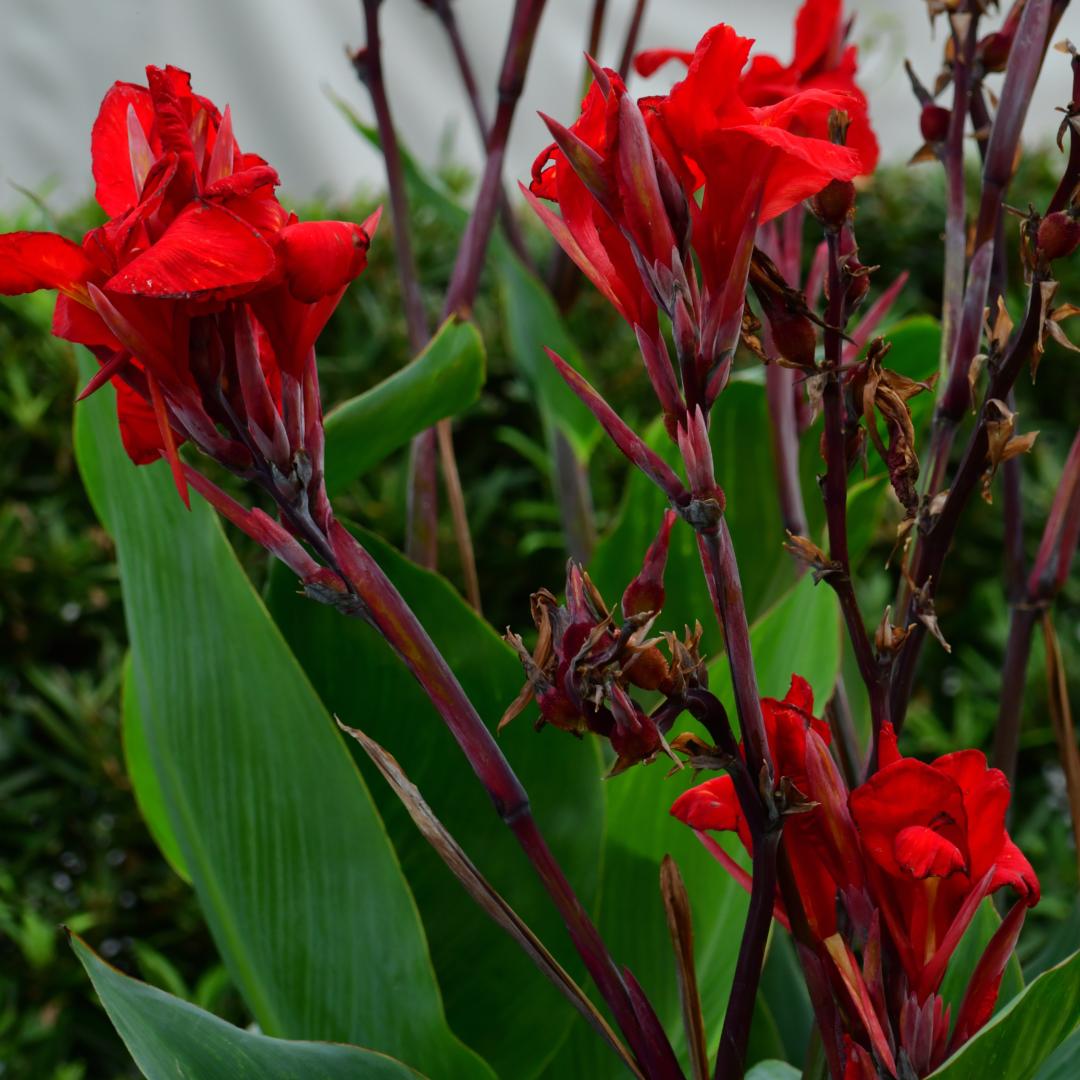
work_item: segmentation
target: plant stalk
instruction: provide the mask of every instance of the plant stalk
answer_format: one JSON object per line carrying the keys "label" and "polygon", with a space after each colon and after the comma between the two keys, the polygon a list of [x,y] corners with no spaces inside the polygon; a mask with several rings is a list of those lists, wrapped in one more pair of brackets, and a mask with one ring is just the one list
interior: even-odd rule
{"label": "plant stalk", "polygon": [[618,70],[620,77],[625,81],[628,76],[638,38],[646,4],[646,0],[637,0],[627,32]]}
{"label": "plant stalk", "polygon": [[[1005,400],[1038,338],[1040,326],[1041,298],[1041,278],[1034,275],[1022,321],[998,370],[993,372],[972,433],[941,513],[922,537],[914,572],[916,587],[926,587],[928,598],[932,600],[940,580],[940,573],[964,508],[978,485],[987,460],[989,443],[986,425],[985,402],[993,398]],[[905,625],[910,625],[910,631],[893,663],[890,705],[890,717],[898,734],[902,729],[918,659],[927,630],[918,618],[911,599],[905,614]]]}
{"label": "plant stalk", "polygon": [[337,521],[332,524],[330,542],[339,572],[354,587],[364,606],[357,614],[372,623],[413,673],[443,718],[504,822],[510,827],[558,909],[589,972],[635,1053],[641,1058],[640,1030],[624,980],[598,933],[547,846],[532,817],[527,794],[494,739],[421,624],[390,581],[367,552]]}
{"label": "plant stalk", "polygon": [[888,694],[881,669],[868,636],[851,580],[846,521],[847,493],[847,466],[843,395],[840,375],[837,370],[842,364],[843,339],[842,332],[845,321],[845,290],[840,261],[840,231],[827,230],[829,303],[826,316],[825,351],[826,380],[822,400],[824,416],[824,434],[827,459],[824,493],[831,560],[839,568],[827,577],[840,602],[857,664],[870,699],[872,726],[872,754],[876,748],[881,727],[889,718]]}

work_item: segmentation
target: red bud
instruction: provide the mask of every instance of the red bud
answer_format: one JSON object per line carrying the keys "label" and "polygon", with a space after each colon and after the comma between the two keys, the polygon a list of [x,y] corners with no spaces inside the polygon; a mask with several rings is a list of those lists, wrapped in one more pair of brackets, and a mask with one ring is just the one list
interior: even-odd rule
{"label": "red bud", "polygon": [[1046,216],[1041,222],[1038,233],[1038,250],[1050,261],[1069,256],[1080,244],[1080,224],[1065,212],[1057,211]]}
{"label": "red bud", "polygon": [[810,199],[811,210],[823,224],[837,228],[846,221],[855,204],[855,188],[852,182],[833,179],[825,188]]}
{"label": "red bud", "polygon": [[932,104],[928,104],[923,108],[920,118],[920,130],[923,138],[929,143],[943,142],[946,136],[951,117],[950,111],[942,107]]}

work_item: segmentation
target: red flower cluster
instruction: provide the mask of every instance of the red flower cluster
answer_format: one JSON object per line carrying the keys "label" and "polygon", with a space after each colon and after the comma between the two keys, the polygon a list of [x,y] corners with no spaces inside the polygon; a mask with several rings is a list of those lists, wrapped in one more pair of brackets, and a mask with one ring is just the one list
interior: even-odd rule
{"label": "red flower cluster", "polygon": [[[721,24],[706,32],[691,60],[687,77],[666,96],[632,101],[617,73],[594,66],[595,81],[583,103],[581,116],[569,129],[545,116],[555,141],[535,161],[527,199],[567,253],[636,329],[646,365],[666,414],[682,426],[699,405],[706,413],[725,383],[741,328],[747,274],[757,226],[824,188],[834,178],[849,180],[862,170],[858,152],[811,135],[825,128],[831,110],[853,108],[855,101],[847,92],[819,89],[798,90],[767,105],[750,104],[741,94],[739,73],[746,64],[752,42]],[[672,319],[682,376],[681,394],[657,328],[657,309]],[[543,206],[542,199],[558,202],[562,217]],[[691,249],[701,266],[700,289]]]}
{"label": "red flower cluster", "polygon": [[248,468],[259,455],[286,478],[295,472],[297,451],[307,454],[301,473],[317,472],[312,491],[321,491],[321,434],[313,344],[348,285],[361,271],[378,214],[362,226],[340,222],[301,223],[273,197],[278,174],[258,156],[242,153],[233,135],[230,109],[221,114],[211,101],[192,92],[187,72],[147,67],[149,87],[117,82],[106,94],[92,132],[92,155],[98,202],[111,219],[76,244],[55,234],[19,232],[0,236],[0,293],[15,294],[46,288],[60,290],[52,328],[59,337],[88,346],[104,365],[85,393],[112,379],[117,387],[120,424],[127,453],[139,465],[167,455],[184,498],[187,493],[175,447],[187,439],[230,468]]}
{"label": "red flower cluster", "polygon": [[[885,724],[879,745],[879,771],[850,795],[828,749],[829,727],[813,716],[812,691],[797,675],[784,701],[763,700],[767,734],[777,776],[786,778],[818,806],[785,820],[784,839],[817,952],[851,1025],[848,1069],[856,1077],[871,1052],[896,1076],[895,1056],[902,1047],[918,1075],[923,1077],[976,1032],[989,1018],[1027,907],[1039,901],[1039,884],[1029,863],[1009,837],[1004,825],[1010,790],[1002,772],[987,768],[985,756],[975,749],[947,755],[930,764],[900,756],[891,726]],[[1020,898],[991,941],[962,1002],[951,1040],[949,1011],[937,994],[949,960],[983,899],[1008,884]],[[705,832],[736,831],[749,851],[752,844],[731,779],[726,774],[688,790],[674,803],[672,814],[690,826],[744,885],[747,876]],[[786,922],[787,913],[778,897],[775,914]],[[861,969],[852,947],[862,947]],[[842,925],[837,918],[838,905],[847,915]]]}
{"label": "red flower cluster", "polygon": [[[869,122],[866,97],[855,81],[857,70],[857,46],[845,44],[852,21],[843,19],[843,0],[806,0],[796,16],[794,54],[791,64],[784,65],[774,56],[758,53],[740,77],[737,91],[749,107],[773,106],[803,90],[841,91],[849,96],[846,108],[851,120],[847,144],[859,153],[861,176],[874,172],[879,156],[878,142]],[[670,60],[677,60],[689,66],[695,54],[673,49],[654,49],[641,52],[634,59],[635,70],[646,78]],[[803,133],[821,139],[828,139],[826,127],[820,120],[811,117],[803,120]]]}

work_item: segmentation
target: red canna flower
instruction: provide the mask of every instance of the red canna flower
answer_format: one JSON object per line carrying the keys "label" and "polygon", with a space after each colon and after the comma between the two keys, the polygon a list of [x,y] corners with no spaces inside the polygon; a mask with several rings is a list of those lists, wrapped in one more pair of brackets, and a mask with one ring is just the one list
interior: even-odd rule
{"label": "red canna flower", "polygon": [[[825,187],[834,178],[849,180],[860,171],[857,152],[797,133],[811,122],[825,124],[831,110],[852,104],[848,94],[813,90],[764,107],[750,107],[738,94],[738,73],[745,64],[751,43],[722,24],[707,32],[693,57],[687,77],[668,96],[632,102],[617,74],[594,66],[595,79],[578,121],[569,129],[545,117],[555,141],[537,159],[527,197],[564,249],[636,328],[650,377],[662,403],[671,436],[697,406],[706,412],[724,386],[741,329],[746,279],[757,226]],[[681,393],[672,376],[666,346],[657,331],[657,308],[672,320],[682,382]],[[540,198],[559,202],[562,218],[542,206]],[[691,247],[702,269],[700,291]]]}
{"label": "red canna flower", "polygon": [[[255,451],[288,477],[296,470],[295,452],[322,449],[312,346],[350,281],[361,272],[378,214],[362,226],[340,222],[301,223],[275,200],[276,172],[259,157],[242,153],[233,135],[231,114],[192,92],[187,72],[147,67],[148,87],[118,82],[105,95],[91,138],[98,201],[111,219],[76,244],[54,234],[21,232],[0,235],[0,293],[13,294],[48,288],[59,290],[53,333],[91,348],[103,366],[84,394],[112,379],[118,387],[118,408],[125,449],[138,465],[167,456],[184,499],[187,489],[175,448],[188,439],[229,468],[251,467]],[[310,462],[321,491],[321,460]]]}
{"label": "red canna flower", "polygon": [[[822,942],[836,933],[836,900],[838,887],[862,889],[861,872],[846,855],[839,855],[840,848],[833,841],[824,822],[825,812],[820,806],[809,812],[788,817],[784,826],[789,854],[814,937]],[[813,694],[808,682],[795,674],[784,700],[762,699],[766,733],[778,780],[784,777],[804,795],[821,786],[821,777],[809,775],[820,770],[819,746],[831,764],[827,748],[832,738],[827,724],[813,716]],[[752,854],[752,840],[730,776],[725,774],[689,789],[673,803],[671,814],[697,831],[736,831],[747,851]]]}
{"label": "red canna flower", "polygon": [[1010,839],[1004,825],[1010,792],[1003,773],[987,767],[985,756],[976,749],[949,754],[929,764],[900,756],[891,726],[885,725],[881,734],[878,772],[850,795],[850,808],[867,856],[866,864],[872,887],[920,1006],[939,986],[949,959],[983,897],[1008,884],[1028,907],[1037,903],[1040,896],[1039,883],[1028,861]]}
{"label": "red canna flower", "polygon": [[[845,109],[851,118],[847,145],[858,152],[860,159],[860,175],[870,175],[877,166],[879,147],[869,121],[866,97],[855,81],[857,69],[857,46],[845,44],[851,20],[844,21],[842,0],[806,0],[796,16],[794,58],[787,66],[769,54],[757,54],[739,78],[738,93],[748,106],[759,107],[773,105],[804,90],[842,91],[849,96]],[[695,54],[673,49],[656,49],[643,51],[634,58],[635,71],[646,77],[670,60],[677,60],[689,66]],[[827,140],[826,119],[805,119],[803,134]]]}

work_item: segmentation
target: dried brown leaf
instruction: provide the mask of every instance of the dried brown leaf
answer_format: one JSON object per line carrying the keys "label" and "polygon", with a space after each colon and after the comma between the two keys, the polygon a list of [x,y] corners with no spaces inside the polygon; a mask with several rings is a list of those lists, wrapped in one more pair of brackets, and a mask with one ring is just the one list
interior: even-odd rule
{"label": "dried brown leaf", "polygon": [[694,943],[689,898],[678,867],[669,853],[662,860],[660,881],[663,900],[675,955],[679,994],[686,1041],[690,1058],[692,1080],[709,1080],[708,1058],[704,1018],[698,989],[694,959]]}
{"label": "dried brown leaf", "polygon": [[357,740],[394,790],[421,832],[480,907],[517,942],[537,966],[617,1054],[633,1075],[645,1080],[636,1061],[593,1004],[524,922],[486,880],[438,819],[392,755],[359,730],[347,727],[338,720],[339,727]]}

